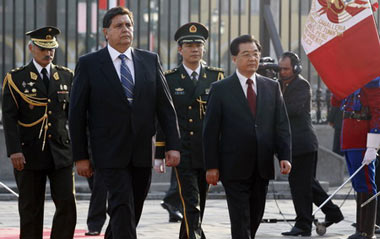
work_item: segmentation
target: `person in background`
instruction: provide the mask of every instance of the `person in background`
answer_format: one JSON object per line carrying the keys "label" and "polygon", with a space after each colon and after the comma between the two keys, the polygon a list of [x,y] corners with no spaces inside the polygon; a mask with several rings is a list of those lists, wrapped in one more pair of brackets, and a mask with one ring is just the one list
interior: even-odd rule
{"label": "person in background", "polygon": [[[177,29],[174,38],[178,44],[178,51],[182,58],[182,64],[171,70],[165,72],[165,76],[168,82],[170,90],[178,116],[181,135],[181,163],[174,169],[176,172],[184,216],[181,225],[179,236],[180,239],[191,239],[206,238],[201,226],[205,207],[208,185],[206,181],[205,172],[203,161],[202,140],[202,127],[211,83],[219,80],[223,78],[223,70],[218,68],[208,66],[202,63],[202,58],[205,51],[204,47],[209,33],[207,28],[202,24],[195,22],[190,22]],[[164,134],[159,130],[157,136],[157,143],[156,164],[162,164],[163,153],[165,148],[165,141]]]}
{"label": "person in background", "polygon": [[[279,60],[279,75],[281,87],[290,123],[292,135],[292,170],[289,176],[289,183],[294,206],[296,213],[296,222],[294,226],[290,231],[281,233],[282,235],[289,236],[310,236],[313,222],[312,209],[314,202],[318,207],[329,197],[323,189],[316,178],[316,171],[318,155],[318,141],[311,120],[311,88],[309,82],[301,76],[302,66],[298,55],[292,52],[284,52]],[[337,223],[343,220],[343,216],[338,206],[333,204],[331,200],[322,207],[326,223]]]}

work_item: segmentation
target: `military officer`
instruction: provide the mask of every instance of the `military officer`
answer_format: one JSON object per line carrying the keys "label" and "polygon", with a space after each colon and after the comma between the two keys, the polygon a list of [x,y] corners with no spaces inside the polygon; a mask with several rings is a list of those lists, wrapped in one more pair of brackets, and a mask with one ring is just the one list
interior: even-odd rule
{"label": "military officer", "polygon": [[67,68],[53,64],[55,49],[59,46],[56,37],[60,32],[58,28],[52,27],[45,27],[25,33],[31,38],[28,47],[33,58],[29,64],[13,70],[7,73],[3,83],[2,106],[4,131],[8,156],[11,160],[14,168],[14,173],[19,193],[20,238],[42,238],[43,232],[43,218],[46,180],[49,178],[51,193],[56,209],[52,225],[51,238],[57,238],[68,239],[73,238],[76,221],[76,207],[74,195],[72,162],[70,140],[68,135],[67,124],[69,97],[73,76],[73,72]]}
{"label": "military officer", "polygon": [[[194,22],[190,22],[180,27],[176,32],[174,37],[178,44],[178,51],[183,59],[182,64],[175,68],[166,72],[165,74],[171,93],[177,113],[181,136],[181,161],[179,166],[175,169],[178,182],[180,195],[183,206],[183,218],[180,229],[179,238],[205,238],[201,225],[205,206],[205,202],[208,189],[208,185],[206,182],[201,139],[202,127],[208,95],[211,83],[223,78],[223,70],[221,69],[204,65],[202,59],[204,51],[205,42],[208,37],[208,30],[204,25]],[[159,166],[164,165],[161,159],[164,158],[164,154],[165,144],[163,135],[159,129],[157,136],[155,169],[161,170]]]}

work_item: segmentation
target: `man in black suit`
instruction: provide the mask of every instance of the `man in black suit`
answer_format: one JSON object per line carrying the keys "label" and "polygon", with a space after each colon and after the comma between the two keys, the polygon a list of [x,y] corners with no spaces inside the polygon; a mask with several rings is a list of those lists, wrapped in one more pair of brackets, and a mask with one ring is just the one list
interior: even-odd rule
{"label": "man in black suit", "polygon": [[73,238],[76,222],[76,208],[74,190],[73,165],[70,142],[67,127],[69,97],[73,76],[73,72],[67,68],[52,64],[56,48],[58,48],[56,37],[60,32],[56,27],[45,27],[25,33],[31,37],[28,47],[34,59],[29,64],[13,70],[4,78],[2,101],[3,124],[8,156],[12,162],[19,195],[20,238],[43,238],[44,206],[46,181],[49,177],[52,198],[56,208],[50,237],[60,239]]}
{"label": "man in black suit", "polygon": [[[313,219],[312,212],[312,206],[313,202],[318,206],[322,204],[328,197],[328,196],[316,179],[316,170],[318,146],[318,141],[311,122],[311,90],[309,82],[304,79],[300,74],[302,69],[300,60],[296,54],[292,52],[284,52],[279,61],[280,72],[280,79],[283,95],[289,118],[292,135],[292,170],[289,176],[289,181],[293,202],[297,216],[295,226],[288,232],[281,233],[282,235],[289,236],[310,236]],[[338,206],[333,204],[331,200],[321,208],[326,215],[325,222],[336,223],[343,220],[343,216]]]}
{"label": "man in black suit", "polygon": [[204,156],[207,171],[206,178],[208,183],[216,185],[220,177],[225,188],[231,224],[232,239],[245,239],[254,238],[264,212],[267,190],[269,179],[274,178],[274,155],[276,154],[280,162],[281,173],[288,174],[291,168],[291,140],[289,123],[279,84],[271,79],[256,74],[261,54],[261,47],[258,41],[249,35],[242,35],[233,40],[230,46],[233,61],[237,68],[235,73],[225,79],[212,84],[205,119],[203,132]]}
{"label": "man in black suit", "polygon": [[87,177],[92,176],[92,169],[90,165],[86,129],[88,125],[90,137],[90,144],[96,173],[103,179],[109,195],[108,205],[110,216],[110,223],[106,233],[106,237],[136,239],[136,228],[142,212],[143,204],[149,189],[151,179],[152,159],[152,138],[156,132],[155,119],[157,118],[165,134],[167,141],[166,166],[176,166],[179,162],[179,133],[176,115],[165,78],[164,78],[157,54],[131,47],[133,38],[133,16],[131,11],[123,7],[116,7],[107,11],[103,20],[103,31],[108,45],[99,51],[82,56],[77,64],[72,92],[69,123],[73,149],[73,157],[79,175]]}

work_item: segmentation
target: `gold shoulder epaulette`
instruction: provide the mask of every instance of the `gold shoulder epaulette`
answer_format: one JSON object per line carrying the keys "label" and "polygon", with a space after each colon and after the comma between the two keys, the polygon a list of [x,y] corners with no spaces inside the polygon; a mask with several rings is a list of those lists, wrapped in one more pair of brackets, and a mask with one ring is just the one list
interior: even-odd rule
{"label": "gold shoulder epaulette", "polygon": [[23,70],[25,67],[26,66],[22,66],[11,70],[10,72],[13,73]]}
{"label": "gold shoulder epaulette", "polygon": [[177,71],[178,69],[179,68],[174,68],[169,70],[168,70],[164,72],[164,75],[168,75],[173,73]]}
{"label": "gold shoulder epaulette", "polygon": [[57,69],[67,71],[73,74],[75,73],[69,68],[63,66],[57,65],[55,65],[55,66]]}
{"label": "gold shoulder epaulette", "polygon": [[224,69],[216,67],[208,66],[206,66],[206,69],[213,71],[222,72],[224,72]]}

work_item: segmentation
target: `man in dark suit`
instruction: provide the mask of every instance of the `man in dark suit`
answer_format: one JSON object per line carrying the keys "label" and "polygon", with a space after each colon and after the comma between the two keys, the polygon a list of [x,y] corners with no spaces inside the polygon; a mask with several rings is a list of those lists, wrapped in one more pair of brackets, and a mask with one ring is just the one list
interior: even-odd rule
{"label": "man in dark suit", "polygon": [[149,189],[151,179],[152,159],[152,138],[156,132],[155,123],[156,117],[164,131],[167,141],[166,166],[176,166],[179,162],[179,133],[176,115],[165,78],[164,78],[157,54],[142,50],[132,48],[133,32],[133,13],[123,7],[116,7],[107,11],[103,20],[103,31],[108,44],[104,49],[82,56],[77,64],[72,92],[69,123],[73,149],[73,157],[79,175],[87,177],[92,175],[88,152],[86,129],[88,125],[93,160],[96,171],[105,183],[109,196],[108,204],[110,216],[110,223],[106,233],[106,237],[136,239],[136,228],[142,212],[143,204]]}
{"label": "man in dark suit", "polygon": [[67,124],[69,96],[74,72],[64,67],[55,65],[52,62],[58,43],[55,36],[60,33],[59,29],[52,27],[44,27],[26,33],[31,39],[28,46],[33,58],[29,64],[13,70],[5,77],[3,86],[2,103],[3,123],[7,149],[7,153],[12,162],[19,195],[20,233],[20,238],[43,238],[43,222],[46,180],[49,178],[52,199],[56,207],[50,238],[73,238],[76,222],[76,207],[73,187],[74,183],[70,142],[66,128]]}
{"label": "man in dark suit", "polygon": [[[318,146],[318,141],[311,122],[311,91],[310,84],[300,75],[302,68],[299,57],[294,52],[284,52],[279,61],[280,72],[280,79],[283,95],[289,118],[292,135],[292,170],[289,176],[289,181],[293,202],[297,216],[295,226],[288,232],[281,233],[282,235],[291,236],[310,236],[313,221],[312,210],[313,201],[318,207],[329,197],[323,189],[315,177],[316,175],[316,170]],[[336,223],[343,220],[343,216],[338,206],[333,204],[331,200],[321,208],[326,215],[325,223]]]}
{"label": "man in dark suit", "polygon": [[[170,90],[178,116],[181,135],[181,162],[176,169],[178,184],[181,189],[180,191],[183,205],[184,217],[182,221],[179,236],[180,239],[191,239],[206,238],[201,226],[205,207],[207,192],[209,186],[206,181],[205,172],[203,161],[202,142],[202,129],[205,111],[206,106],[211,83],[223,78],[223,70],[218,68],[207,66],[201,63],[204,51],[204,45],[209,33],[207,28],[202,24],[195,22],[190,22],[180,27],[176,32],[174,38],[178,43],[178,51],[183,59],[182,64],[174,69],[167,71],[165,75],[169,85]],[[158,131],[157,138],[157,142],[158,146],[156,152],[156,161],[162,161],[163,155],[165,139],[161,131]]]}
{"label": "man in dark suit", "polygon": [[269,179],[274,178],[274,155],[276,154],[280,162],[281,173],[288,174],[291,168],[291,140],[289,123],[279,84],[271,79],[256,74],[261,54],[261,47],[258,41],[248,34],[236,38],[232,41],[230,48],[232,59],[236,66],[236,72],[225,79],[212,84],[212,88],[209,97],[203,132],[204,156],[207,171],[206,178],[208,183],[216,185],[220,177],[225,188],[231,224],[232,239],[245,239],[254,238],[264,212],[267,190]]}

